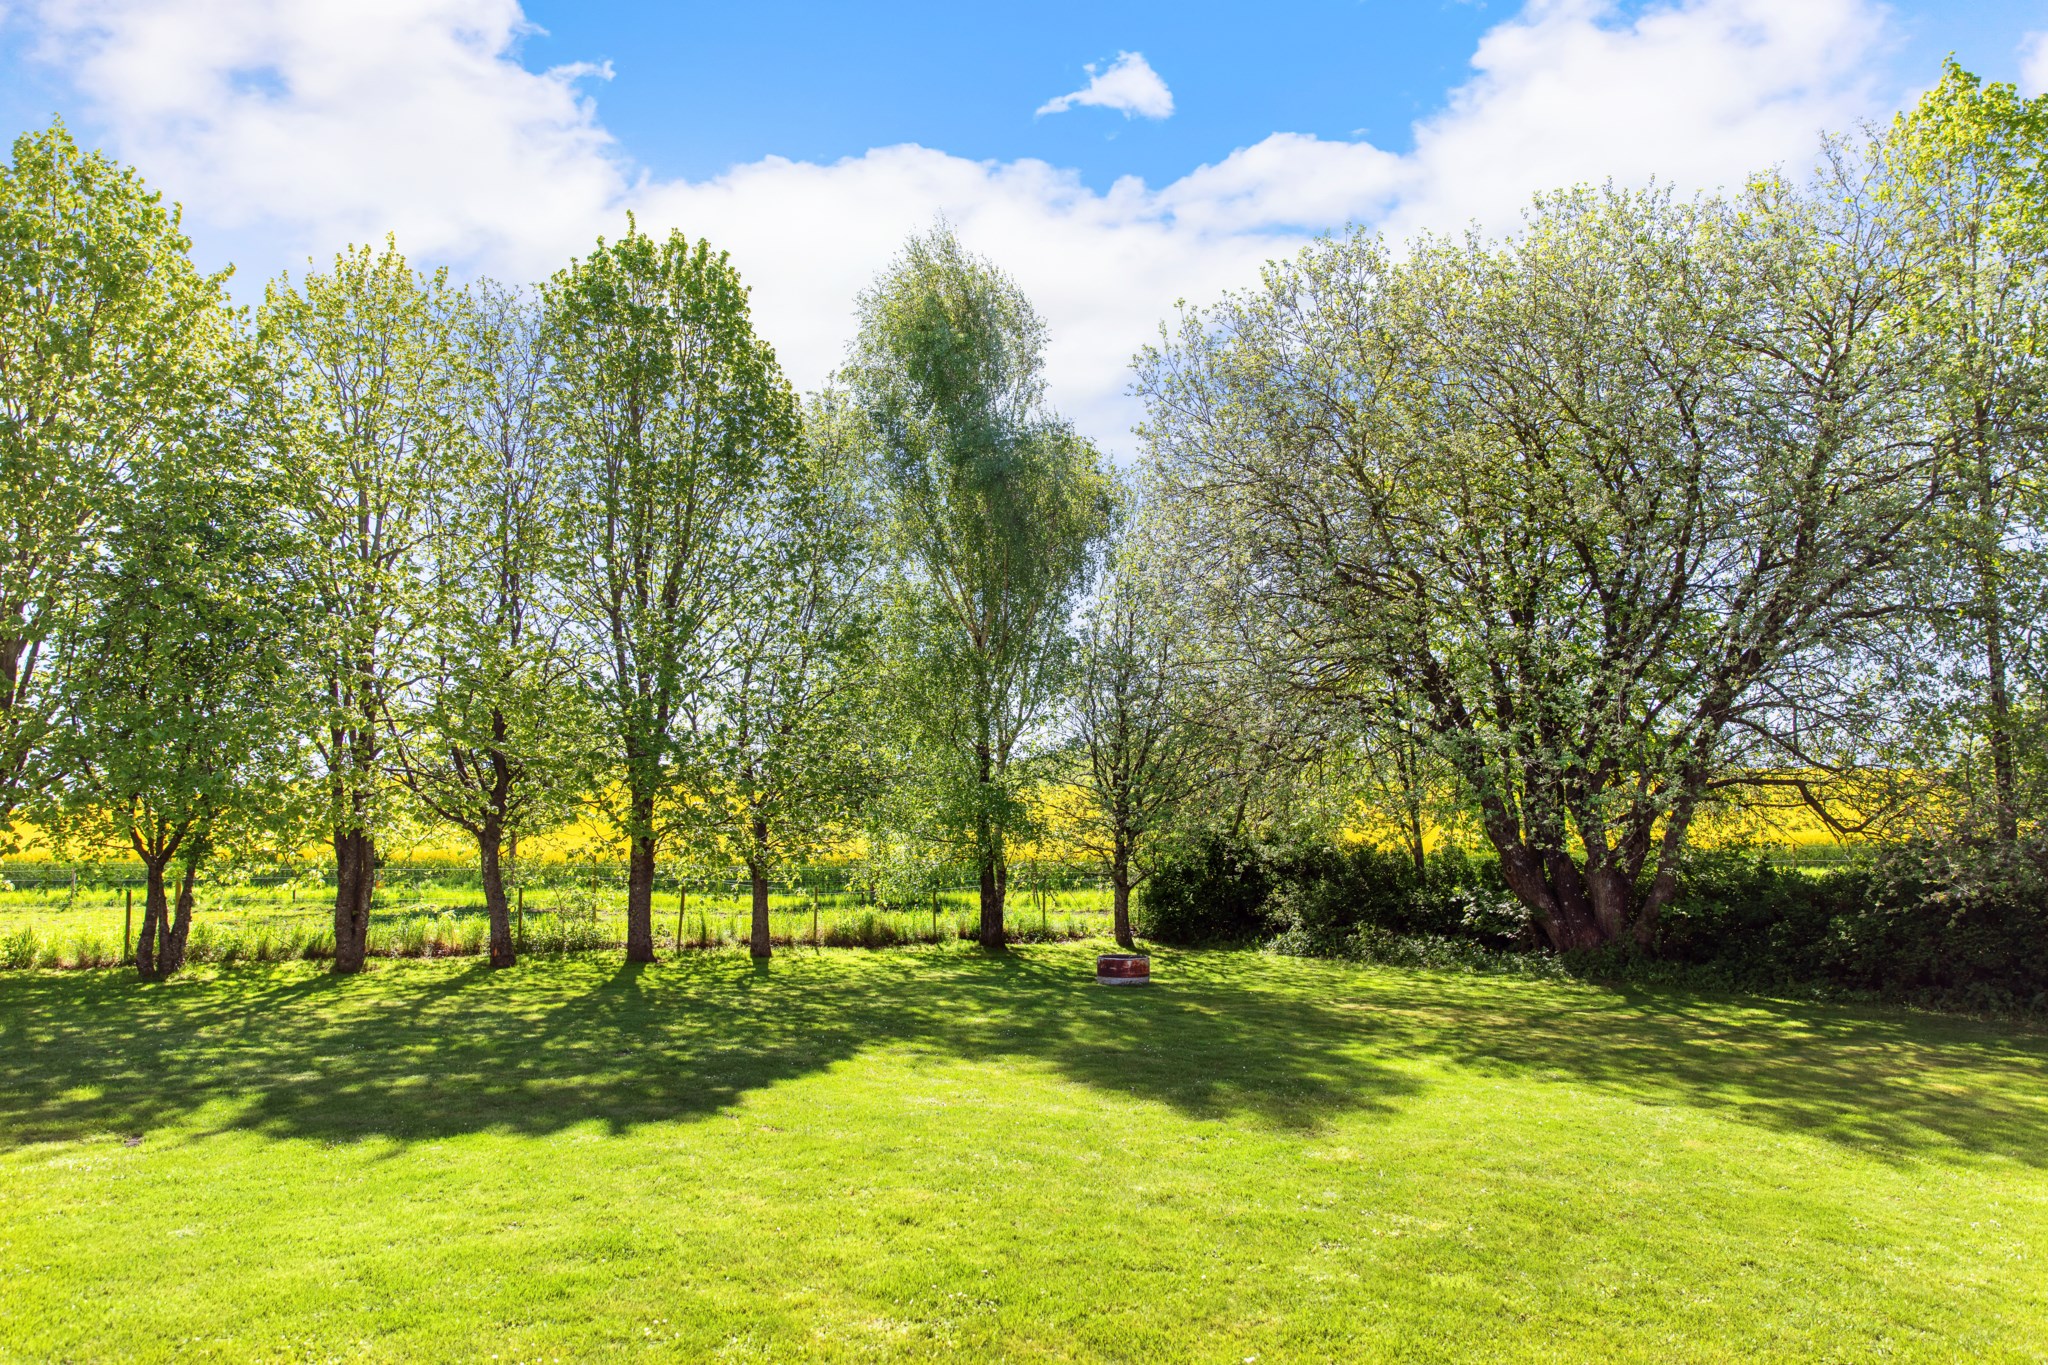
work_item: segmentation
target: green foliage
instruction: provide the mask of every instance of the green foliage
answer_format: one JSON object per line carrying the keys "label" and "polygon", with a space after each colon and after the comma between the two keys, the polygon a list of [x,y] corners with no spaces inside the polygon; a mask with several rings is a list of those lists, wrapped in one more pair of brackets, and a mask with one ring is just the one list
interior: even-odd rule
{"label": "green foliage", "polygon": [[54,722],[50,645],[65,629],[68,609],[87,599],[76,576],[91,568],[109,518],[125,506],[124,490],[151,477],[132,468],[201,438],[201,426],[224,415],[218,399],[226,326],[225,275],[204,276],[192,265],[178,210],[147,189],[135,171],[79,148],[61,122],[15,139],[11,163],[0,167],[0,841],[7,836],[15,804],[47,778],[39,769]]}
{"label": "green foliage", "polygon": [[1914,438],[1914,342],[1890,324],[1911,284],[1895,265],[1908,244],[1900,222],[1838,179],[1804,191],[1767,178],[1733,201],[1674,202],[1666,193],[1578,190],[1541,199],[1513,239],[1418,240],[1399,256],[1367,233],[1321,242],[1269,271],[1264,285],[1183,320],[1139,365],[1160,549],[1229,647],[1244,692],[1274,694],[1308,717],[1393,707],[1454,770],[1508,883],[1560,949],[1652,936],[1692,823],[1711,794],[1788,768],[1812,769],[1860,736],[1853,653],[1871,643],[1919,558],[1918,532],[1938,467]]}
{"label": "green foliage", "polygon": [[888,630],[889,689],[913,780],[922,783],[937,824],[992,877],[1003,862],[1005,844],[1027,824],[1022,791],[1034,728],[1046,720],[1066,681],[1070,652],[1067,618],[1111,522],[1110,480],[1099,453],[1048,410],[1043,399],[1044,324],[1011,278],[966,251],[948,228],[909,240],[900,257],[860,300],[861,328],[843,375],[866,428],[874,495],[899,559]]}
{"label": "green foliage", "polygon": [[674,232],[660,243],[630,227],[627,234],[556,274],[544,288],[548,348],[554,360],[549,409],[562,441],[564,516],[559,578],[567,611],[595,669],[586,682],[603,725],[606,761],[623,795],[610,814],[631,845],[636,869],[628,952],[636,960],[652,956],[650,887],[660,818],[679,803],[687,779],[703,771],[697,721],[713,706],[735,628],[747,618],[757,563],[747,538],[763,522],[769,461],[797,440],[797,406],[768,345],[752,332],[745,289],[726,256]]}

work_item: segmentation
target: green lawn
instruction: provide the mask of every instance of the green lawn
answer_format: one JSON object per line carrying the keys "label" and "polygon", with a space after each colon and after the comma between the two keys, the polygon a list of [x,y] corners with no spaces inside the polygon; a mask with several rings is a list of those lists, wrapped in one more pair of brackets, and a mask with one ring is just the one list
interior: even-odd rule
{"label": "green lawn", "polygon": [[1001,1358],[1011,1360],[2041,1360],[2048,1345],[2048,1038],[1993,1025],[1845,1007],[1611,991],[1570,983],[1416,974],[1240,953],[1159,954],[1151,989],[1096,988],[1085,946],[1030,946],[995,956],[952,947],[786,953],[759,969],[735,952],[698,952],[639,971],[597,954],[537,960],[496,975],[473,960],[389,962],[346,982],[301,963],[204,968],[163,986],[104,971],[0,974],[0,1358],[468,1360]]}

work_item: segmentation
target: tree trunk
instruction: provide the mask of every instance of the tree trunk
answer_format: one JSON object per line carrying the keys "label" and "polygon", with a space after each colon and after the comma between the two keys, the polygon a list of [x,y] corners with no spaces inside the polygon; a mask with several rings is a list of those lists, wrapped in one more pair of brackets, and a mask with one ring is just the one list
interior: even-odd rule
{"label": "tree trunk", "polygon": [[979,942],[985,948],[1003,948],[1006,942],[1004,908],[1007,869],[999,853],[984,858],[980,871],[980,913]]}
{"label": "tree trunk", "polygon": [[157,960],[159,975],[168,976],[182,969],[185,960],[194,904],[194,892],[199,859],[195,856],[186,861],[173,916],[168,924]]}
{"label": "tree trunk", "polygon": [[752,957],[766,960],[772,953],[769,913],[769,880],[764,866],[756,859],[748,865],[751,893],[750,950]]}
{"label": "tree trunk", "polygon": [[1112,864],[1111,873],[1113,892],[1113,926],[1116,944],[1127,951],[1134,951],[1136,946],[1131,928],[1129,910],[1130,888],[1129,856],[1126,850],[1119,849]]}
{"label": "tree trunk", "polygon": [[335,974],[352,974],[362,970],[365,962],[375,871],[374,838],[366,829],[337,829],[334,836],[337,884],[334,922],[335,952],[332,969]]}
{"label": "tree trunk", "polygon": [[512,937],[510,910],[505,890],[500,858],[501,830],[496,820],[486,822],[479,837],[480,873],[489,921],[489,965],[493,968],[510,967],[516,962],[516,952]]}
{"label": "tree trunk", "polygon": [[1502,874],[1510,889],[1530,911],[1552,948],[1561,952],[1582,951],[1600,946],[1603,940],[1578,883],[1578,872],[1568,856],[1558,852],[1541,855],[1518,841],[1504,845],[1496,839]]}
{"label": "tree trunk", "polygon": [[1980,520],[1972,551],[1986,670],[1987,736],[1993,772],[1995,826],[1999,838],[2008,845],[2018,839],[2017,780],[2013,737],[2000,554],[2000,533],[1995,476],[1989,442],[1984,433],[1985,415],[1979,408],[1974,435],[1973,492]]}
{"label": "tree trunk", "polygon": [[656,960],[652,932],[652,900],[655,871],[655,840],[650,836],[634,836],[630,843],[629,879],[628,887],[626,961],[634,963],[650,963]]}
{"label": "tree trunk", "polygon": [[157,977],[157,943],[161,928],[168,920],[168,909],[163,872],[167,859],[157,861],[145,860],[146,882],[144,923],[135,948],[135,960],[139,976],[145,980]]}

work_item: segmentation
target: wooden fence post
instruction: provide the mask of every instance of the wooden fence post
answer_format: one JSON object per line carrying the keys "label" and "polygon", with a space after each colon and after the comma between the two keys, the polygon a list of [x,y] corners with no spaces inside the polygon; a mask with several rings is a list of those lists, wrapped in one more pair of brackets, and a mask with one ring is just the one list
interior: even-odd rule
{"label": "wooden fence post", "polygon": [[125,891],[126,905],[124,924],[124,947],[123,960],[124,964],[133,960],[132,939],[132,917],[133,897],[132,888]]}

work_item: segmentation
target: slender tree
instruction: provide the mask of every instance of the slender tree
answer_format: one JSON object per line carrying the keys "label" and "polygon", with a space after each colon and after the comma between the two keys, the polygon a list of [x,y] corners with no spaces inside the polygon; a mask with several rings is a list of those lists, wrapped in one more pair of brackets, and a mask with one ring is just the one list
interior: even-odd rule
{"label": "slender tree", "polygon": [[77,576],[94,563],[95,545],[120,503],[130,460],[161,432],[165,415],[190,410],[194,385],[203,390],[218,330],[209,319],[221,306],[226,275],[204,276],[192,265],[177,207],[166,205],[130,170],[94,152],[81,151],[61,122],[14,140],[11,161],[0,168],[0,833],[6,832],[16,803],[45,780],[36,773],[50,734],[49,646],[78,595]]}
{"label": "slender tree", "polygon": [[1187,802],[1213,781],[1218,770],[1215,740],[1184,711],[1186,672],[1195,664],[1185,648],[1185,635],[1134,556],[1143,539],[1126,542],[1082,618],[1078,675],[1072,695],[1072,722],[1081,753],[1077,785],[1082,791],[1070,838],[1104,867],[1112,883],[1114,936],[1121,947],[1133,949],[1130,892],[1149,873],[1145,857],[1154,837],[1173,822]]}
{"label": "slender tree", "polygon": [[707,708],[694,727],[703,737],[707,770],[700,816],[728,848],[738,851],[751,881],[751,955],[770,957],[769,887],[776,869],[826,849],[858,811],[875,769],[861,733],[873,712],[875,539],[868,510],[862,505],[842,398],[828,393],[808,405],[801,442],[772,456],[767,473],[768,496],[746,553],[752,567],[745,592],[747,607],[734,622],[731,648]]}
{"label": "slender tree", "polygon": [[[2048,481],[2041,473],[2048,437],[2048,180],[2048,97],[2024,98],[2009,84],[1986,85],[1950,61],[1939,84],[1897,119],[1879,148],[1879,192],[1906,215],[1920,273],[1902,314],[1927,344],[1922,359],[1929,381],[1929,440],[1946,465],[1943,494],[1929,528],[1942,552],[1922,579],[1924,628],[1904,640],[1911,665],[1950,660],[1917,724],[1922,763],[1971,771],[1970,750],[1984,754],[1987,782],[1953,784],[1940,807],[1978,817],[2001,842],[2011,844],[2041,817],[2039,790],[2027,790],[2027,770],[2040,782],[2040,692],[2028,684],[2039,677],[2040,628],[2048,613]],[[1945,718],[1953,718],[1966,743],[1951,746]]]}
{"label": "slender tree", "polygon": [[424,567],[435,510],[450,491],[451,453],[465,447],[453,414],[457,354],[449,333],[456,300],[442,273],[423,277],[388,243],[381,253],[358,247],[338,256],[331,274],[309,273],[296,287],[285,277],[271,284],[259,314],[259,334],[282,391],[287,458],[286,512],[295,530],[295,568],[306,602],[293,632],[306,690],[308,727],[318,753],[336,866],[334,971],[349,974],[363,967],[377,867],[377,839],[394,818],[385,748],[393,701],[406,679],[402,666],[427,602]]}
{"label": "slender tree", "polygon": [[1005,846],[1026,813],[1017,789],[1029,743],[1059,700],[1070,661],[1069,617],[1110,520],[1109,478],[1098,452],[1045,406],[1043,373],[1044,325],[1016,284],[991,263],[970,255],[944,226],[909,241],[900,257],[860,300],[861,325],[845,377],[868,428],[876,500],[891,529],[898,561],[891,616],[892,691],[943,816],[970,852],[979,872],[982,944],[998,948],[1004,941]]}
{"label": "slender tree", "polygon": [[460,359],[452,399],[462,439],[450,439],[440,498],[428,509],[423,616],[411,643],[405,691],[390,712],[393,766],[416,800],[437,818],[462,830],[476,842],[490,929],[490,962],[495,968],[513,964],[515,952],[504,870],[508,842],[559,825],[586,790],[593,725],[578,683],[581,661],[549,579],[558,566],[559,492],[555,441],[542,407],[547,374],[538,306],[524,295],[487,282],[472,289],[456,316],[450,339]]}
{"label": "slender tree", "polygon": [[82,606],[59,645],[59,718],[54,747],[64,779],[45,794],[55,802],[54,825],[67,841],[133,852],[146,872],[145,912],[134,960],[143,977],[166,976],[183,966],[199,872],[215,850],[242,842],[293,805],[289,660],[283,648],[292,595],[278,567],[287,558],[273,504],[270,465],[255,444],[247,401],[253,372],[232,314],[224,305],[190,319],[187,342],[213,348],[216,362],[150,423],[150,440],[131,452],[119,511],[110,515],[95,561],[81,576]]}
{"label": "slender tree", "polygon": [[725,255],[675,233],[660,243],[629,226],[627,233],[556,275],[544,288],[553,363],[550,410],[562,444],[565,520],[560,579],[566,605],[594,664],[592,700],[602,718],[618,787],[611,814],[629,848],[627,958],[638,963],[653,960],[652,899],[658,838],[690,775],[703,771],[687,722],[710,701],[735,622],[750,608],[742,590],[752,567],[743,542],[760,511],[766,462],[795,439],[796,405],[770,350],[751,330],[745,288]]}

